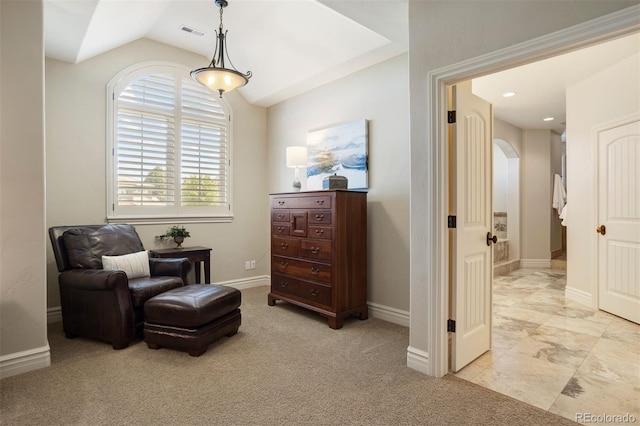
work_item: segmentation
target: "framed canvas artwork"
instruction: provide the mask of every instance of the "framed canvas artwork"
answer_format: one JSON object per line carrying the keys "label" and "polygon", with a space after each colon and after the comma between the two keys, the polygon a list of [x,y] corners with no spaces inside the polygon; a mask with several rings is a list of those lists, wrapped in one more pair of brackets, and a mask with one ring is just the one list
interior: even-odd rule
{"label": "framed canvas artwork", "polygon": [[348,180],[348,189],[368,189],[368,125],[367,120],[360,120],[311,131],[307,135],[307,190],[318,190],[323,189],[323,180],[327,177],[332,175],[345,176]]}

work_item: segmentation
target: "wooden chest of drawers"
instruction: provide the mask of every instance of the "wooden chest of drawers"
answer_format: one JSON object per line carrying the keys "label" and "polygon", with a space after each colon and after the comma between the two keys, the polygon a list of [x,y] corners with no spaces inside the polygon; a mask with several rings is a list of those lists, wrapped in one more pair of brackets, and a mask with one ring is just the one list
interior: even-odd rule
{"label": "wooden chest of drawers", "polygon": [[304,192],[271,194],[271,290],[268,296],[268,304],[273,307],[278,299],[316,311],[326,317],[331,328],[338,329],[342,327],[344,317],[355,314],[363,320],[368,318],[367,297],[367,212],[366,193],[346,190],[325,190]]}

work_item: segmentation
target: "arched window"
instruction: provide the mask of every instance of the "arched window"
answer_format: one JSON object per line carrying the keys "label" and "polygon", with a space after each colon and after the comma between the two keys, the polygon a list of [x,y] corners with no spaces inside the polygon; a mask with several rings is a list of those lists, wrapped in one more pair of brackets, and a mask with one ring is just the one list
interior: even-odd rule
{"label": "arched window", "polygon": [[179,65],[158,62],[138,64],[119,73],[108,85],[107,190],[107,218],[112,221],[167,221],[175,218],[183,221],[209,219],[229,220],[231,216],[231,138],[230,111],[228,105],[214,93],[192,81],[188,69]]}

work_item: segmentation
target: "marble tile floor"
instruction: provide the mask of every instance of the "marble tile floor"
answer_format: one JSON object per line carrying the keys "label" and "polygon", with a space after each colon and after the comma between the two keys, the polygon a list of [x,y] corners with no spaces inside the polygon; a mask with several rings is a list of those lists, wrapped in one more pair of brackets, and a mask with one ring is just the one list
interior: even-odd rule
{"label": "marble tile floor", "polygon": [[[640,423],[640,325],[565,299],[566,271],[553,269],[520,269],[494,279],[493,292],[493,308],[492,349],[454,375],[577,422],[585,424],[594,423],[594,419],[602,423]],[[605,415],[626,417],[588,417]]]}

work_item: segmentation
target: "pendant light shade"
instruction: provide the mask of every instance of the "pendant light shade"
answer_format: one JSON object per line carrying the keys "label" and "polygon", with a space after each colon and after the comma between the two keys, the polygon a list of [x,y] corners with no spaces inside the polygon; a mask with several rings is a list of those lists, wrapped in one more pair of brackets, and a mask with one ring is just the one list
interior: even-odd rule
{"label": "pendant light shade", "polygon": [[[223,30],[223,24],[222,20],[223,10],[228,4],[227,0],[216,0],[215,3],[220,9],[220,24],[219,29],[216,33],[217,42],[215,51],[211,62],[207,67],[194,70],[190,73],[191,77],[197,82],[219,93],[221,98],[224,92],[228,92],[242,86],[247,84],[252,75],[251,70],[244,74],[239,71],[233,66],[226,50],[226,31]],[[225,68],[225,58],[226,59],[232,68]]]}

